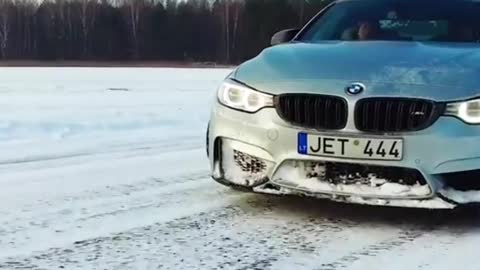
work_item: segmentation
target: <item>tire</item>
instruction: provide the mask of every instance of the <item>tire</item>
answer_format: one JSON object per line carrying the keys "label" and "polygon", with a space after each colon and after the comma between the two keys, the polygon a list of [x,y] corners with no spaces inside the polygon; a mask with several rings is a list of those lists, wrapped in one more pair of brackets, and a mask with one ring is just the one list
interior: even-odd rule
{"label": "tire", "polygon": [[235,185],[231,185],[230,187],[229,185],[230,189],[231,189],[238,192],[247,193],[252,193],[253,191],[253,189],[248,187],[244,187]]}

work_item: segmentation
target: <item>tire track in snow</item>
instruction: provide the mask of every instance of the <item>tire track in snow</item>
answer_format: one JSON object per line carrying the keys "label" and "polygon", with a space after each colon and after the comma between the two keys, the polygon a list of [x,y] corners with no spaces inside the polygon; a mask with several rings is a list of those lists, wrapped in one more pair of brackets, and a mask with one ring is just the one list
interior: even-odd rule
{"label": "tire track in snow", "polygon": [[[383,260],[392,263],[391,269],[405,269],[404,265],[417,259],[417,263],[412,263],[408,269],[432,269],[427,267],[431,263],[435,253],[446,250],[451,246],[455,247],[459,244],[459,240],[462,235],[467,235],[472,232],[468,228],[475,228],[474,224],[478,224],[476,217],[479,211],[471,209],[459,209],[452,211],[440,211],[426,212],[423,210],[412,210],[413,216],[409,215],[406,220],[402,220],[402,215],[396,216],[388,223],[399,222],[397,226],[402,230],[396,235],[388,239],[363,247],[348,254],[332,262],[322,264],[319,269],[323,270],[340,269],[365,269],[365,267],[373,269],[384,269],[382,268],[371,268],[374,264]],[[410,210],[409,209],[395,209],[399,212],[405,212]],[[422,211],[423,216],[416,216],[415,213]],[[419,256],[419,253],[424,253],[424,256]],[[448,257],[448,253],[443,255]]]}
{"label": "tire track in snow", "polygon": [[[193,216],[187,215],[183,217],[174,218],[173,221],[165,220],[162,222],[118,233],[111,236],[106,236],[89,239],[75,241],[65,248],[61,247],[51,248],[47,250],[36,252],[30,255],[4,258],[3,263],[0,258],[0,268],[13,265],[17,269],[31,268],[38,269],[42,269],[63,268],[61,264],[70,264],[66,269],[84,269],[89,262],[96,261],[91,259],[92,257],[98,260],[109,259],[97,253],[99,252],[103,253],[112,251],[111,245],[115,246],[119,242],[130,242],[130,244],[121,247],[121,249],[134,247],[138,247],[140,242],[132,241],[137,238],[142,237],[147,237],[159,227],[164,227],[166,235],[170,235],[168,227],[173,226],[178,229],[179,228],[187,229],[198,228],[202,222],[196,221],[209,216],[216,216],[226,218],[242,214],[235,207],[229,206],[228,200],[225,202],[223,198],[215,209],[221,209],[213,212],[194,212]],[[247,195],[227,190],[221,191],[230,194],[229,198],[237,198]],[[129,253],[116,249],[114,253],[124,256],[130,257]],[[79,264],[83,260],[73,257],[86,255],[85,264]],[[34,261],[47,261],[47,266],[42,266]],[[93,265],[87,269],[99,269]],[[108,269],[118,269],[110,265]],[[96,254],[88,254],[91,250]],[[206,201],[203,197],[201,201]],[[204,210],[208,210],[208,206]],[[192,223],[192,216],[194,220]]]}
{"label": "tire track in snow", "polygon": [[[109,187],[95,193],[85,192],[74,197],[67,197],[59,198],[55,201],[47,201],[36,205],[29,209],[22,209],[22,212],[28,212],[21,217],[5,221],[1,224],[0,237],[0,246],[13,250],[23,245],[27,246],[40,235],[49,235],[53,237],[76,230],[82,230],[82,227],[91,226],[96,223],[101,224],[103,220],[114,221],[117,216],[123,216],[138,212],[148,212],[168,204],[177,205],[187,197],[195,197],[200,198],[209,197],[204,194],[220,196],[224,189],[211,189],[210,186],[215,184],[210,180],[207,172],[194,172],[170,179],[156,178],[145,180],[136,185],[124,185]],[[198,192],[199,188],[205,192]],[[35,215],[28,214],[35,213]]]}
{"label": "tire track in snow", "polygon": [[[218,203],[210,207],[202,206],[196,211],[168,220],[159,220],[150,224],[112,234],[79,241],[27,255],[8,258],[4,261],[16,262],[16,269],[27,267],[51,269],[62,267],[70,269],[257,269],[349,269],[354,263],[370,260],[388,254],[397,254],[397,251],[423,241],[425,237],[441,231],[448,223],[448,213],[439,215],[426,213],[424,217],[416,218],[421,211],[407,212],[391,209],[365,208],[357,206],[348,206],[321,201],[284,197],[277,197],[233,192],[227,189],[223,189],[217,193],[206,194],[203,198],[188,200],[189,195],[181,196],[178,201],[180,206],[202,204],[218,199]],[[329,263],[327,256],[332,248],[345,254]],[[361,248],[350,250],[347,244],[365,240],[362,234],[366,234],[370,242],[360,242]],[[170,206],[177,209],[176,204],[167,204],[159,206],[160,212],[167,211]],[[301,262],[304,258],[308,259],[308,263]],[[316,207],[308,203],[319,203]]]}
{"label": "tire track in snow", "polygon": [[[152,192],[152,190],[168,188],[194,181],[209,178],[209,172],[206,170],[202,172],[194,172],[169,178],[164,178],[152,177],[143,181],[135,182],[135,184],[123,184],[111,186],[106,186],[100,189],[84,191],[73,196],[63,196],[55,198],[55,200],[41,200],[27,206],[22,209],[23,211],[34,212],[38,208],[52,210],[52,206],[59,205],[66,202],[71,203],[90,201],[95,200],[105,202],[106,199],[118,198],[127,199],[126,195],[131,197],[146,191],[148,192]],[[61,212],[71,207],[67,206],[56,209],[54,208],[54,212]]]}
{"label": "tire track in snow", "polygon": [[378,256],[382,253],[398,248],[406,244],[414,241],[424,235],[430,231],[418,230],[405,230],[400,233],[394,237],[386,241],[382,241],[365,247],[360,250],[351,253],[347,255],[342,257],[334,262],[330,263],[325,263],[320,266],[319,270],[332,270],[347,269],[353,263],[357,261],[361,260],[365,257],[374,257]]}
{"label": "tire track in snow", "polygon": [[[478,269],[478,260],[472,244],[479,240],[478,234],[479,216],[478,210],[469,207],[460,209],[451,212],[441,220],[433,221],[431,225],[433,230],[428,231],[420,237],[403,245],[399,248],[385,251],[380,256],[369,258],[363,258],[363,260],[355,262],[349,269],[364,269],[370,265],[374,265],[374,261],[388,261],[391,270],[416,269],[456,269],[460,266],[464,269]],[[372,269],[382,269],[378,267]]]}
{"label": "tire track in snow", "polygon": [[[5,159],[0,161],[0,172],[3,171],[9,172],[13,169],[20,169],[17,167],[36,168],[42,168],[46,167],[51,168],[73,164],[82,161],[96,162],[100,158],[130,158],[139,156],[143,156],[159,154],[166,154],[173,151],[184,151],[196,149],[204,147],[198,142],[202,141],[197,138],[192,137],[187,139],[179,138],[182,143],[173,143],[168,140],[159,140],[158,142],[154,142],[135,144],[130,143],[126,144],[111,145],[102,149],[98,149],[72,150],[71,152],[59,153],[54,153],[47,155],[31,155],[27,158]],[[57,161],[63,161],[60,163]]]}
{"label": "tire track in snow", "polygon": [[[0,263],[0,267],[7,265],[14,265],[15,269],[30,268],[42,268],[42,264],[46,268],[51,268],[64,267],[68,269],[81,269],[86,267],[90,269],[99,269],[100,266],[90,264],[108,257],[112,258],[111,250],[117,256],[126,257],[135,256],[129,254],[129,247],[133,246],[138,248],[138,243],[151,243],[152,239],[145,240],[151,235],[156,244],[160,244],[160,247],[173,254],[178,254],[181,248],[190,241],[201,237],[198,233],[200,229],[208,230],[208,227],[220,225],[227,226],[227,221],[231,220],[236,216],[242,216],[245,214],[239,206],[228,206],[228,205],[212,212],[202,212],[195,215],[181,218],[161,224],[157,224],[120,233],[112,236],[104,237],[81,241],[77,241],[67,248],[55,248],[42,253],[35,254],[31,257],[24,257],[8,258],[4,264]],[[122,269],[132,268],[128,259],[115,262],[107,263],[109,269],[115,269],[121,266]],[[225,248],[235,248],[236,245],[229,245],[227,242],[232,239],[226,236],[223,237]],[[77,263],[83,261],[83,255],[94,260],[85,259],[86,264],[82,266]],[[207,266],[210,262],[200,263],[200,265]],[[187,232],[187,235],[179,235],[178,233]],[[163,267],[160,261],[156,267]],[[175,263],[172,267],[180,265]],[[128,243],[127,245],[119,244],[120,243]],[[216,244],[212,242],[211,245]]]}
{"label": "tire track in snow", "polygon": [[[322,250],[335,242],[340,235],[349,233],[344,231],[351,227],[361,226],[356,219],[332,218],[332,212],[325,217],[312,212],[301,210],[298,200],[285,197],[266,197],[260,195],[232,193],[237,195],[237,199],[226,201],[224,207],[217,207],[210,211],[206,211],[181,218],[126,231],[107,237],[102,237],[79,242],[66,248],[50,250],[33,256],[36,266],[50,268],[62,266],[69,269],[98,269],[107,268],[138,269],[136,262],[128,259],[133,256],[139,261],[151,263],[145,269],[272,269],[277,269],[273,264],[281,258],[296,261],[292,254],[299,252],[311,254]],[[338,211],[345,211],[345,208],[330,205],[325,208],[317,208],[317,210]],[[8,259],[16,261],[32,260],[33,257]],[[83,262],[82,266],[74,262]],[[96,258],[90,262],[88,258]],[[308,200],[303,203],[313,202]],[[294,206],[288,206],[293,202]],[[161,251],[158,255],[155,251]]]}

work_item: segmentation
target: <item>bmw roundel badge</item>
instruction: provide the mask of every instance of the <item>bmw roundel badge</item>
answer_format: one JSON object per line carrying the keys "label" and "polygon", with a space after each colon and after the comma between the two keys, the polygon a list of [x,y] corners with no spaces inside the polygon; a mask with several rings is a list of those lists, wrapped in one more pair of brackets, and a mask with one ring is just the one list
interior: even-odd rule
{"label": "bmw roundel badge", "polygon": [[361,83],[353,83],[348,86],[347,86],[345,90],[347,94],[353,95],[357,95],[361,93],[365,90],[366,86]]}

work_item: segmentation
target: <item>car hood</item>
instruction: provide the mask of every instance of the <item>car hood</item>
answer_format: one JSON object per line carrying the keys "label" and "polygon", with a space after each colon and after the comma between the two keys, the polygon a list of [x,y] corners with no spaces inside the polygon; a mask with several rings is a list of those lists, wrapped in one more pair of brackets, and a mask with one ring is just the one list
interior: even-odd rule
{"label": "car hood", "polygon": [[276,94],[296,92],[311,93],[318,93],[343,95],[345,87],[353,82],[360,82],[366,85],[366,92],[362,95],[377,96],[402,96],[434,99],[439,101],[469,98],[480,94],[480,44],[402,42],[380,41],[370,41],[368,42],[329,42],[312,44],[308,43],[294,43],[268,48],[255,58],[241,65],[235,73],[234,78],[261,91]]}

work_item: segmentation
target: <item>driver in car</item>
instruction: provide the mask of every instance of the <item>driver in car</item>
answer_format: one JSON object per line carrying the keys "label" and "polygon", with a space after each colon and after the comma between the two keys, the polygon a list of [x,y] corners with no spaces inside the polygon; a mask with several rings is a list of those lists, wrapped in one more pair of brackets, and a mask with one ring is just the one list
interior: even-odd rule
{"label": "driver in car", "polygon": [[341,39],[344,40],[357,40],[361,41],[370,40],[374,40],[378,38],[380,33],[380,27],[378,23],[377,22],[369,21],[362,21],[358,23],[358,26],[347,29],[343,32]]}
{"label": "driver in car", "polygon": [[359,24],[358,31],[358,40],[371,40],[377,38],[380,32],[380,28],[378,24],[379,23],[366,21],[367,22],[362,22]]}

